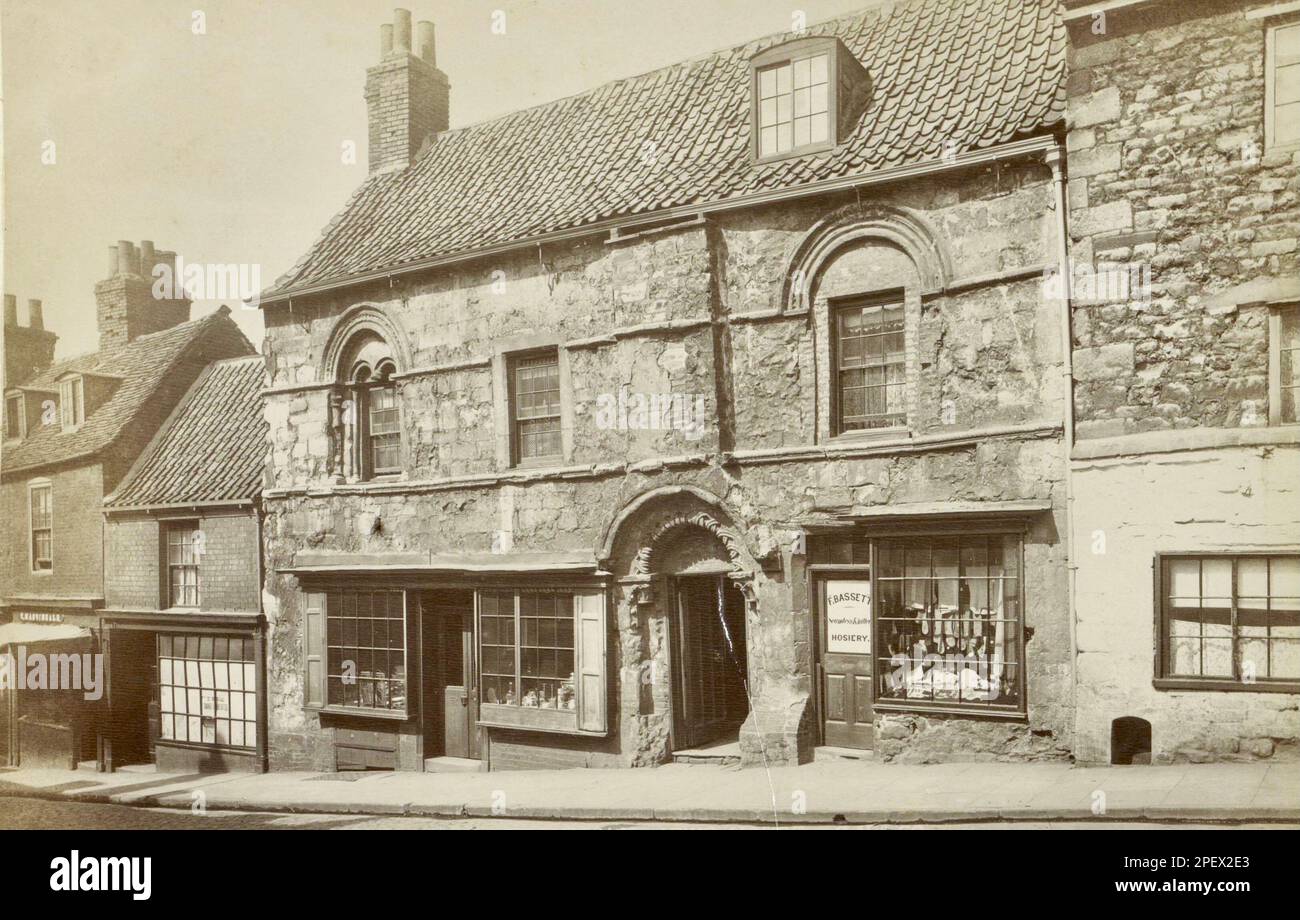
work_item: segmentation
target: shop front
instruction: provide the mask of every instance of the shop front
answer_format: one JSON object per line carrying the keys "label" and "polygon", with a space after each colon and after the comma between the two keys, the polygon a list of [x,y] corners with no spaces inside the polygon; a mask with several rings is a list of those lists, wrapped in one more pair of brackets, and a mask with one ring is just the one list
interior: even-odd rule
{"label": "shop front", "polygon": [[578,573],[549,565],[555,560],[487,560],[484,572],[469,559],[447,559],[433,565],[340,573],[336,561],[301,566],[295,571],[303,596],[306,703],[332,741],[331,762],[335,770],[446,770],[490,767],[496,742],[506,749],[539,744],[577,750],[600,747],[606,740],[608,701],[605,647],[607,580],[588,571]]}
{"label": "shop front", "polygon": [[0,765],[75,769],[79,762],[94,758],[95,734],[92,727],[102,701],[103,678],[89,616],[83,612],[28,607],[11,609],[12,621],[0,626]]}
{"label": "shop front", "polygon": [[108,718],[101,723],[98,757],[101,769],[111,771],[130,766],[154,764],[164,773],[263,772],[266,764],[266,711],[264,619],[257,614],[139,613],[116,611],[104,614],[102,634],[106,660]]}
{"label": "shop front", "polygon": [[[893,757],[915,744],[921,757],[931,754],[923,735],[950,737],[936,743],[948,754],[962,754],[951,747],[952,738],[966,737],[975,744],[971,754],[1012,757],[1021,753],[1014,741],[1003,750],[990,742],[1003,724],[1008,738],[1050,735],[1030,727],[1031,697],[1036,680],[1044,689],[1044,706],[1059,704],[1048,681],[1069,649],[1043,648],[1043,658],[1030,667],[1026,657],[1038,622],[1054,635],[1065,622],[1063,598],[1058,598],[1053,567],[1043,568],[1053,548],[1043,535],[1051,528],[1050,515],[1024,508],[975,520],[940,516],[902,523],[885,519],[811,531],[807,539],[810,594],[815,608],[817,709],[822,744],[832,747],[881,751]],[[1029,557],[1040,569],[1027,572]]]}

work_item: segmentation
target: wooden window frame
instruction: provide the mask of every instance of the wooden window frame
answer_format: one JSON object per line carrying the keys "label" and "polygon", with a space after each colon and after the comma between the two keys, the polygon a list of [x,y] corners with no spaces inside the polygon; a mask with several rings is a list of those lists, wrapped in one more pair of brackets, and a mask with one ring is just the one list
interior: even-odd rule
{"label": "wooden window frame", "polygon": [[[564,419],[565,415],[562,361],[559,347],[551,346],[512,353],[506,356],[505,360],[510,451],[510,467],[515,468],[533,468],[553,466],[564,461]],[[553,360],[556,381],[557,407],[554,415],[542,416],[526,419],[518,418],[517,375],[523,361],[546,358]],[[557,426],[556,431],[560,448],[554,453],[524,458],[522,450],[521,422],[554,418]]]}
{"label": "wooden window frame", "polygon": [[78,375],[60,381],[60,420],[62,429],[66,432],[76,431],[84,424],[86,412],[84,378]]}
{"label": "wooden window frame", "polygon": [[[836,39],[831,36],[806,38],[784,43],[754,56],[750,61],[750,125],[751,137],[750,152],[754,163],[759,165],[817,153],[832,149],[839,144],[840,107],[839,92],[839,55]],[[812,58],[823,54],[827,56],[827,105],[828,131],[826,140],[803,146],[793,146],[790,150],[764,156],[761,150],[760,117],[761,105],[760,74],[773,68]]]}
{"label": "wooden window frame", "polygon": [[1276,115],[1275,87],[1276,71],[1279,63],[1294,64],[1300,61],[1300,56],[1289,58],[1284,62],[1279,62],[1277,51],[1277,34],[1280,30],[1293,27],[1300,27],[1300,16],[1270,23],[1266,28],[1264,77],[1265,87],[1264,115],[1265,131],[1265,153],[1282,152],[1292,152],[1300,149],[1300,139],[1279,145],[1275,141],[1277,120]]}
{"label": "wooden window frame", "polygon": [[[193,545],[195,534],[200,533],[200,522],[192,519],[185,520],[169,520],[161,522],[163,534],[163,559],[164,567],[163,582],[165,609],[196,610],[201,609],[202,597],[201,551],[196,551],[191,545],[192,563],[172,563],[172,546],[183,548],[187,541]],[[176,598],[177,584],[174,579],[177,570],[191,570],[194,574],[194,604],[177,603]],[[177,535],[182,535],[178,541],[173,539]],[[182,582],[181,589],[186,587]]]}
{"label": "wooden window frame", "polygon": [[[361,716],[367,718],[403,721],[410,719],[417,710],[412,705],[412,689],[411,606],[406,589],[329,587],[322,591],[321,628],[319,652],[322,664],[321,675],[322,680],[320,706],[310,706],[312,688],[307,688],[309,707],[326,713]],[[331,642],[330,620],[347,618],[330,618],[330,598],[361,594],[388,594],[400,596],[402,605],[401,621],[403,633],[400,649],[403,672],[403,703],[402,708],[355,706],[330,701],[330,684],[329,651],[331,647],[348,648],[362,648]],[[312,654],[309,643],[304,641],[309,662]],[[394,622],[397,618],[385,617],[388,622]],[[394,678],[385,676],[385,681],[394,682]],[[394,651],[390,646],[384,650],[390,653]]]}
{"label": "wooden window frame", "polygon": [[[835,438],[858,438],[895,437],[910,431],[911,421],[908,399],[909,382],[907,300],[904,288],[867,295],[838,298],[827,303],[828,337],[830,348],[830,437]],[[879,428],[845,429],[842,410],[840,316],[844,311],[896,304],[901,309],[903,318],[903,354],[902,365],[903,419],[901,424]]]}
{"label": "wooden window frame", "polygon": [[[25,399],[22,393],[12,393],[5,396],[5,441],[18,441],[26,436],[26,412]],[[17,411],[11,415],[11,407],[16,401]],[[10,425],[11,421],[17,424]]]}
{"label": "wooden window frame", "polygon": [[[1273,304],[1269,306],[1268,341],[1269,361],[1269,425],[1274,427],[1300,424],[1300,392],[1296,393],[1297,418],[1287,421],[1282,418],[1282,395],[1285,384],[1282,378],[1281,362],[1282,344],[1282,319],[1285,312],[1293,312],[1297,314],[1296,320],[1300,323],[1300,302]],[[1290,386],[1294,389],[1296,358],[1300,356],[1293,356],[1292,365],[1293,382]]]}
{"label": "wooden window frame", "polygon": [[[50,575],[54,572],[55,550],[53,535],[54,519],[53,484],[51,480],[38,480],[28,483],[28,506],[29,570],[32,575]],[[48,493],[48,527],[36,527],[36,507],[34,499],[35,493],[42,490]],[[36,534],[38,530],[49,533],[49,566],[41,568],[37,566],[38,558],[36,554]]]}
{"label": "wooden window frame", "polygon": [[[1238,656],[1238,600],[1237,591],[1238,561],[1249,558],[1300,557],[1300,552],[1293,550],[1262,550],[1245,552],[1160,552],[1155,554],[1153,566],[1154,641],[1153,687],[1158,690],[1224,691],[1278,693],[1300,693],[1300,680],[1290,679],[1260,678],[1248,684],[1240,678]],[[1226,559],[1232,562],[1232,594],[1230,612],[1232,677],[1166,677],[1170,664],[1168,648],[1168,628],[1165,568],[1168,561],[1187,560]]]}
{"label": "wooden window frame", "polygon": [[[159,744],[202,750],[220,750],[252,754],[260,749],[264,727],[261,717],[261,704],[259,639],[252,635],[236,633],[218,634],[198,634],[168,631],[159,633],[155,638],[154,648],[158,671],[158,702],[160,722]],[[243,716],[236,720],[230,711],[225,718],[230,723],[243,722],[246,742],[248,725],[252,725],[254,732],[254,743],[238,745],[231,743],[196,741],[189,738],[179,739],[175,737],[175,722],[173,722],[173,737],[162,736],[162,720],[179,716],[189,717],[188,691],[198,689],[200,701],[203,693],[202,680],[202,665],[205,660],[212,661],[215,676],[217,663],[225,663],[227,670],[227,687],[223,689],[213,685],[214,700],[223,692],[232,700],[231,693],[243,694]],[[232,661],[228,652],[225,658],[215,658],[215,645],[218,640],[234,640],[251,644],[253,658],[243,657],[239,659],[241,670],[241,686],[237,691],[230,686],[229,674]],[[199,687],[190,687],[187,673],[185,682],[178,684],[175,679],[175,662],[196,660],[199,666],[200,682]],[[192,638],[200,641],[200,658],[190,660],[188,655],[175,655],[175,643],[179,641],[187,645]],[[173,675],[171,681],[164,683],[161,663],[165,656],[173,662]],[[177,689],[186,692],[186,712],[177,712],[175,695]],[[172,709],[164,709],[161,697],[164,686],[173,690]],[[254,683],[251,691],[244,679],[245,664],[254,664]],[[203,640],[213,642],[214,658],[204,659],[201,654]],[[163,656],[163,639],[168,639],[173,645],[171,654]],[[247,704],[248,695],[253,696],[254,708],[250,716]]]}

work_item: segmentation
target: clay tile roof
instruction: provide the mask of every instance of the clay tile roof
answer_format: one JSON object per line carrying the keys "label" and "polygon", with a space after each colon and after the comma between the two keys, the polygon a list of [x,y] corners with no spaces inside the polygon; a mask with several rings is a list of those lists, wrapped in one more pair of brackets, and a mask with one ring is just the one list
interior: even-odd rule
{"label": "clay tile roof", "polygon": [[263,416],[261,390],[265,383],[265,361],[260,355],[254,355],[212,363],[193,385],[119,487],[103,502],[107,508],[135,507],[250,500],[260,496],[268,441],[268,427]]}
{"label": "clay tile roof", "polygon": [[180,375],[177,370],[182,364],[203,366],[216,359],[253,352],[252,346],[229,316],[229,308],[223,306],[213,313],[115,347],[61,361],[26,381],[20,390],[58,393],[58,378],[71,372],[115,378],[110,396],[91,411],[76,431],[64,432],[57,421],[38,427],[16,445],[5,447],[0,458],[0,470],[4,475],[96,456],[114,444],[133,422],[142,421],[154,398],[166,399],[166,390]]}
{"label": "clay tile roof", "polygon": [[588,92],[439,135],[410,168],[368,178],[309,251],[266,295],[270,296],[434,258],[461,254],[620,217],[647,215],[670,206],[723,203],[732,198],[941,158],[950,139],[959,153],[982,149],[1042,130],[1063,118],[1066,36],[1056,0],[905,0],[809,27],[809,36],[836,35],[869,71],[874,87],[873,100],[849,137],[832,151],[755,166],[750,157],[749,57],[793,36],[782,34],[596,88]]}

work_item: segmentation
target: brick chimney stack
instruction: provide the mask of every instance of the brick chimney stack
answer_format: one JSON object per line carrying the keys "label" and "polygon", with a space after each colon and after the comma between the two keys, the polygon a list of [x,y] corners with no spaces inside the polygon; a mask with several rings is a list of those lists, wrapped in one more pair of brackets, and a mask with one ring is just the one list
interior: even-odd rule
{"label": "brick chimney stack", "polygon": [[411,165],[426,142],[449,127],[449,80],[436,66],[434,25],[424,20],[417,24],[413,43],[411,15],[407,9],[396,9],[393,23],[380,26],[381,61],[367,70],[365,93],[369,119],[369,172],[373,174],[404,169]]}
{"label": "brick chimney stack", "polygon": [[[130,241],[122,240],[109,249],[109,276],[95,285],[100,350],[120,346],[141,336],[167,329],[189,320],[191,302],[185,295],[180,278],[175,277],[176,253],[168,251],[156,251],[152,241],[144,240],[138,246]],[[169,279],[173,282],[171,288],[159,291],[166,296],[155,298],[153,289],[156,283]],[[154,270],[160,266],[165,273],[157,276]]]}
{"label": "brick chimney stack", "polygon": [[44,329],[42,302],[37,299],[28,299],[28,326],[19,326],[17,299],[15,295],[5,294],[4,299],[4,318],[3,327],[4,349],[4,365],[3,384],[6,389],[24,383],[52,365],[57,337],[54,333]]}

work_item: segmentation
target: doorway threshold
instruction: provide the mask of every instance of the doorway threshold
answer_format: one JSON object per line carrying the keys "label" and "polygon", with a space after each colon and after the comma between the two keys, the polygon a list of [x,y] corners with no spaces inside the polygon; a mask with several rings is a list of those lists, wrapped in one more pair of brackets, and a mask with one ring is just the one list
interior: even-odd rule
{"label": "doorway threshold", "polygon": [[672,757],[673,763],[728,765],[741,763],[741,752],[738,738],[714,742],[694,748],[674,751]]}
{"label": "doorway threshold", "polygon": [[822,745],[814,748],[814,762],[841,761],[869,761],[874,760],[874,752],[869,749],[862,749]]}
{"label": "doorway threshold", "polygon": [[424,773],[457,773],[480,772],[482,768],[482,761],[473,759],[445,756],[426,758],[424,762]]}

